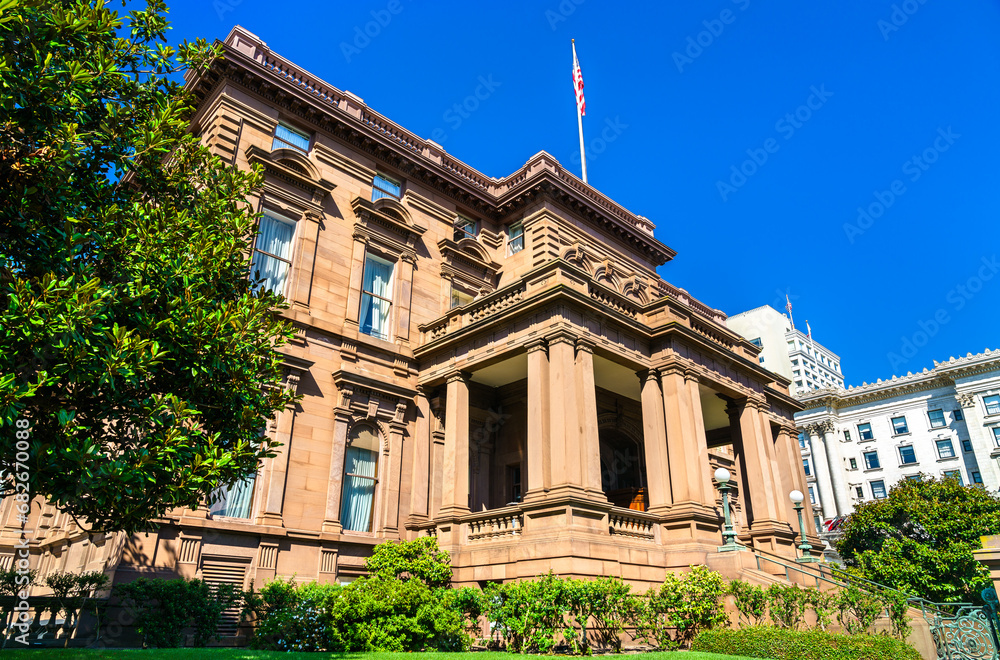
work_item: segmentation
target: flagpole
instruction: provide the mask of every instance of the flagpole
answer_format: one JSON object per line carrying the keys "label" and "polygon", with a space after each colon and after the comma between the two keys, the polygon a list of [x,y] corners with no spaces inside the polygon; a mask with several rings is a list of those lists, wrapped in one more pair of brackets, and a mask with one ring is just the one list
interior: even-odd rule
{"label": "flagpole", "polygon": [[[585,144],[583,132],[581,108],[579,101],[576,104],[577,109],[580,149],[582,168],[582,178],[585,183],[587,182],[587,171],[585,155]],[[573,52],[574,66],[577,66],[577,57],[575,49],[575,39],[571,39]]]}

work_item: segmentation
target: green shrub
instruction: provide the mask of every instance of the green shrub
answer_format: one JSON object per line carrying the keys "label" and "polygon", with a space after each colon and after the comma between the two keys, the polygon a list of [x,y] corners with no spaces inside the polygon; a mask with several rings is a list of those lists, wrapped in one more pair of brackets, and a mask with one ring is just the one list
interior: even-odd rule
{"label": "green shrub", "polygon": [[883,635],[840,635],[817,630],[798,631],[767,626],[736,629],[707,630],[699,634],[692,644],[692,650],[706,652],[775,660],[920,660],[920,654],[905,642]]}
{"label": "green shrub", "polygon": [[558,634],[568,632],[571,639],[575,641],[575,635],[566,621],[571,607],[567,581],[560,578],[550,572],[535,580],[510,582],[502,584],[490,583],[485,590],[486,612],[493,634],[499,637],[499,643],[509,651],[517,653],[547,653],[552,651],[559,641]]}
{"label": "green shrub", "polygon": [[865,591],[851,583],[847,588],[842,589],[836,598],[836,605],[838,612],[838,619],[846,632],[850,634],[861,634],[870,632],[876,620],[887,607],[880,597]]}
{"label": "green shrub", "polygon": [[670,649],[688,645],[701,630],[728,624],[728,618],[722,601],[727,591],[727,586],[720,574],[702,566],[692,566],[690,571],[679,576],[667,572],[664,583],[658,592],[651,588],[647,594],[647,601],[640,616],[637,634],[647,642],[665,649]]}
{"label": "green shrub", "polygon": [[279,579],[266,583],[260,592],[254,593],[252,583],[250,591],[244,594],[244,616],[252,614],[257,623],[251,643],[252,648],[286,651],[314,651],[325,650],[331,646],[329,615],[342,588],[339,584],[324,584],[312,583],[296,585],[291,578],[286,581]]}
{"label": "green shrub", "polygon": [[431,650],[446,651],[460,651],[469,648],[469,639],[464,630],[463,615],[455,601],[455,592],[449,589],[432,589],[420,580],[401,580],[394,578],[360,578],[343,588],[339,597],[333,603],[329,618],[329,651],[392,651],[397,652]]}
{"label": "green shrub", "polygon": [[239,596],[235,588],[229,584],[211,585],[199,580],[139,578],[132,582],[115,586],[114,592],[124,606],[133,608],[136,613],[135,628],[142,637],[144,647],[152,646],[160,648],[180,646],[183,638],[183,631],[190,626],[194,629],[194,646],[204,646],[212,639],[218,639],[217,631],[222,612],[235,604]]}
{"label": "green shrub", "polygon": [[762,587],[737,580],[733,580],[729,585],[728,591],[734,598],[734,604],[739,613],[740,623],[747,625],[760,625],[765,619],[767,612],[768,598],[766,593]]}
{"label": "green shrub", "polygon": [[815,627],[825,631],[832,623],[833,614],[836,612],[836,596],[830,593],[822,592],[817,589],[807,589],[805,598],[806,602],[813,611],[816,618]]}
{"label": "green shrub", "polygon": [[446,551],[439,550],[436,537],[420,537],[410,541],[394,542],[390,541],[379,544],[374,549],[373,553],[364,563],[371,577],[394,578],[405,580],[415,577],[431,588],[447,587],[450,583],[452,573],[450,557]]}
{"label": "green shrub", "polygon": [[766,592],[770,617],[773,623],[780,627],[796,630],[802,621],[806,607],[806,592],[796,585],[784,585],[775,583],[769,586]]}

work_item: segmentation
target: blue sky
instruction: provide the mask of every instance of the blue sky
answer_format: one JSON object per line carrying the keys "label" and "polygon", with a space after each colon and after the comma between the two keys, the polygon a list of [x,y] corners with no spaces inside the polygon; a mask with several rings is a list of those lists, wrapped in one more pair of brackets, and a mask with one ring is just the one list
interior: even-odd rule
{"label": "blue sky", "polygon": [[657,237],[680,254],[660,270],[661,276],[729,314],[791,298],[798,326],[809,320],[816,339],[841,355],[847,383],[854,384],[931,367],[934,361],[1000,346],[1000,202],[997,195],[1000,166],[1000,4],[994,0],[934,0],[783,3],[741,0],[636,4],[595,0],[487,3],[398,0],[339,2],[236,0],[176,0],[170,4],[174,41],[201,36],[221,40],[237,22],[260,36],[274,50],[416,133],[440,141],[449,152],[490,176],[504,177],[542,149],[577,167],[579,147],[571,75],[570,39],[575,37],[586,86],[589,182],[619,203],[657,223]]}

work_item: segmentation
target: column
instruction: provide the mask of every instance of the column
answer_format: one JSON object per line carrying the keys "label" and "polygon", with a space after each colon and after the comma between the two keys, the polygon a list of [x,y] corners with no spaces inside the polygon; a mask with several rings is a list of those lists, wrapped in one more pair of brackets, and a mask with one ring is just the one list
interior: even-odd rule
{"label": "column", "polygon": [[787,464],[780,458],[776,435],[771,422],[769,405],[765,400],[758,411],[760,418],[760,427],[764,434],[765,445],[774,481],[779,515],[779,519],[794,527],[797,515],[790,501],[789,494],[794,488],[792,474],[788,469]]}
{"label": "column", "polygon": [[547,458],[551,468],[552,490],[582,491],[583,477],[583,465],[580,447],[582,432],[582,416],[578,405],[575,348],[575,339],[571,334],[561,332],[548,337],[549,375],[549,417],[550,451]]}
{"label": "column", "polygon": [[706,485],[712,473],[708,459],[706,438],[704,433],[700,397],[694,397],[683,368],[673,365],[660,370],[662,387],[670,482],[673,505],[692,503],[700,507],[714,508],[714,496],[709,496]]}
{"label": "column", "polygon": [[411,472],[410,501],[410,517],[425,520],[429,516],[430,458],[431,410],[427,390],[422,386],[418,386],[416,400],[416,416],[413,443],[413,464]]}
{"label": "column", "polygon": [[405,400],[397,403],[393,420],[388,424],[389,430],[389,435],[388,439],[389,451],[386,462],[388,468],[384,480],[384,489],[382,494],[383,508],[383,529],[386,535],[393,535],[398,533],[398,526],[403,446],[406,427],[405,417],[408,406]]}
{"label": "column", "polygon": [[663,398],[657,370],[652,369],[638,372],[641,385],[641,395],[643,430],[643,439],[650,512],[659,513],[666,510],[671,503],[671,487],[667,449],[664,415]]}
{"label": "column", "polygon": [[331,452],[330,468],[327,487],[326,510],[322,527],[323,531],[339,533],[342,529],[340,518],[344,468],[348,428],[352,420],[352,415],[350,411],[350,404],[354,391],[346,387],[341,387],[339,394],[341,399],[340,403],[334,410],[334,431]]}
{"label": "column", "polygon": [[415,254],[403,253],[396,265],[397,271],[396,295],[393,300],[395,309],[396,330],[395,337],[403,341],[409,341],[410,321],[410,313],[413,279],[413,274],[416,262]]}
{"label": "column", "polygon": [[470,424],[468,374],[463,372],[457,372],[448,376],[446,390],[446,414],[441,515],[451,517],[460,516],[469,513],[469,428]]}
{"label": "column", "polygon": [[761,426],[761,409],[766,403],[754,397],[738,402],[739,423],[743,463],[741,470],[743,477],[743,493],[744,503],[750,505],[750,525],[751,533],[768,525],[780,526],[785,525],[783,508],[778,501],[778,497],[784,497],[778,491],[770,454],[773,450],[769,436]]}
{"label": "column", "polygon": [[357,327],[359,323],[361,289],[363,281],[365,254],[367,246],[367,240],[365,235],[355,232],[354,239],[350,275],[345,314],[345,322]]}
{"label": "column", "polygon": [[[261,505],[256,518],[255,524],[283,526],[282,514],[290,447],[294,425],[295,412],[293,407],[277,413],[274,425],[274,438],[282,445],[274,450],[275,456],[267,461],[263,472],[260,486],[263,493]],[[298,373],[288,373],[285,378],[285,387],[295,393],[300,378]]]}
{"label": "column", "polygon": [[[815,528],[814,515],[811,502],[808,493],[808,484],[802,462],[802,455],[797,440],[794,424],[782,423],[779,428],[775,445],[778,450],[779,459],[785,466],[791,482],[791,488],[798,490],[803,494],[805,532],[806,536],[815,536],[817,532]],[[792,514],[796,515],[793,507],[791,507]]]}
{"label": "column", "polygon": [[830,519],[839,515],[839,511],[834,494],[831,479],[831,467],[828,462],[826,444],[815,425],[810,425],[803,431],[808,435],[811,447],[811,455],[816,475],[816,480],[819,491],[820,501],[824,519]]}
{"label": "column", "polygon": [[444,453],[445,443],[444,420],[444,410],[442,396],[438,395],[431,398],[429,402],[432,415],[430,420],[431,426],[431,456],[429,517],[435,518],[439,515],[442,505],[443,482],[445,477],[444,470]]}
{"label": "column", "polygon": [[839,442],[835,435],[835,425],[830,419],[818,425],[818,430],[822,433],[826,448],[831,480],[838,511],[843,515],[847,514],[853,508],[850,502],[847,483],[844,472],[845,468],[839,448]]}
{"label": "column", "polygon": [[581,440],[579,444],[583,469],[583,484],[586,491],[602,500],[606,498],[603,492],[601,476],[600,451],[597,412],[596,389],[593,358],[594,344],[589,339],[576,339],[577,396],[580,407],[579,424],[581,428]]}
{"label": "column", "polygon": [[524,501],[542,498],[551,485],[551,477],[548,463],[544,458],[549,454],[549,440],[547,412],[549,408],[548,395],[548,357],[546,343],[541,339],[537,339],[527,344],[527,404],[526,477],[527,489],[525,493]]}
{"label": "column", "polygon": [[293,282],[290,288],[291,293],[290,298],[293,307],[308,308],[317,246],[318,234],[322,218],[320,214],[308,210],[297,224],[299,238],[296,253],[297,257],[294,261]]}

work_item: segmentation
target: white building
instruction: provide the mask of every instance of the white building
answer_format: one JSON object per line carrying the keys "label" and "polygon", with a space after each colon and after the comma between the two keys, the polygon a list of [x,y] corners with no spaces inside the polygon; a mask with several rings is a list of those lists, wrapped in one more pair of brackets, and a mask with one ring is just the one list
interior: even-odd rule
{"label": "white building", "polygon": [[801,431],[800,440],[814,511],[825,520],[851,513],[858,502],[885,497],[891,487],[902,479],[917,479],[924,475],[959,478],[964,484],[980,484],[994,492],[1000,485],[1000,349],[938,363],[930,370],[856,387],[821,389],[799,397],[806,409],[794,416]]}
{"label": "white building", "polygon": [[728,326],[762,349],[758,359],[765,368],[792,380],[792,394],[798,396],[811,391],[824,388],[843,388],[844,382],[839,356],[815,341],[809,333],[796,329],[787,315],[766,305],[761,307],[731,316],[727,320]]}

